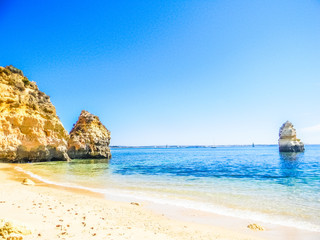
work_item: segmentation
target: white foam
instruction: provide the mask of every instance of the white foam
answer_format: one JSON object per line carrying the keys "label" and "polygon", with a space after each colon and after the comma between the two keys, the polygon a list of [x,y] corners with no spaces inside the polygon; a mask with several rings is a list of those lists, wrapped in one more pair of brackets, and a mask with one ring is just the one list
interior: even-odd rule
{"label": "white foam", "polygon": [[28,175],[45,183],[54,185],[58,186],[74,188],[86,190],[93,192],[98,193],[104,194],[106,198],[115,199],[123,198],[121,200],[128,201],[137,200],[144,201],[148,201],[155,204],[167,205],[182,208],[201,211],[211,213],[244,219],[248,219],[261,222],[280,225],[282,226],[298,228],[299,229],[311,231],[320,232],[320,226],[310,223],[287,218],[283,216],[271,216],[266,214],[244,210],[234,209],[196,201],[181,199],[174,199],[166,198],[162,195],[157,196],[153,196],[149,195],[144,192],[109,188],[107,189],[92,188],[78,185],[74,185],[69,183],[60,183],[51,181],[33,173],[25,170],[20,167],[15,167],[16,170],[24,173]]}

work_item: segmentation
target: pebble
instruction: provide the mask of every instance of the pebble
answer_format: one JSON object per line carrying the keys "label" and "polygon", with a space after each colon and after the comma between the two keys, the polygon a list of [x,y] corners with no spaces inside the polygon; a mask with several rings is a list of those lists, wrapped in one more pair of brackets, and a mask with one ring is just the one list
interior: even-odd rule
{"label": "pebble", "polygon": [[133,205],[140,206],[140,204],[136,202],[132,202],[129,204]]}
{"label": "pebble", "polygon": [[265,230],[264,227],[261,226],[257,224],[253,223],[254,224],[250,224],[246,227],[252,230],[264,231]]}

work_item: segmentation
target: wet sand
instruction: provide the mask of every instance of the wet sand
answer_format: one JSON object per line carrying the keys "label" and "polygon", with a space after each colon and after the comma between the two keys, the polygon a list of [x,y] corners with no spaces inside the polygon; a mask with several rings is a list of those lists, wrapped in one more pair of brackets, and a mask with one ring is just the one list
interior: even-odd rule
{"label": "wet sand", "polygon": [[[106,200],[102,195],[83,190],[55,186],[46,184],[14,170],[13,165],[0,163],[0,179],[1,183],[0,198],[0,218],[18,225],[25,225],[33,234],[24,236],[23,239],[150,239],[154,240],[159,239],[167,240],[172,239],[236,239],[313,239],[318,239],[319,235],[315,233],[269,225],[265,226],[267,231],[254,231],[247,228],[248,223],[253,222],[216,215],[210,215],[200,212],[154,205],[144,202],[127,202]],[[35,185],[28,186],[20,184],[26,176],[34,181]]]}

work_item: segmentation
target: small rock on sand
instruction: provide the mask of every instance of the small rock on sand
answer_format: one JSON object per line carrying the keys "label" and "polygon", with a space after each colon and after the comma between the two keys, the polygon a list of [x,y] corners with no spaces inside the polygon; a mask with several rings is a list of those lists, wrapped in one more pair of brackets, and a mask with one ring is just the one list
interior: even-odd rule
{"label": "small rock on sand", "polygon": [[253,223],[254,224],[250,224],[246,227],[252,230],[264,231],[265,229],[265,228],[257,224]]}
{"label": "small rock on sand", "polygon": [[35,183],[31,180],[27,178],[25,178],[22,182],[23,185],[35,185]]}
{"label": "small rock on sand", "polygon": [[132,202],[129,204],[133,205],[140,206],[140,204],[136,202]]}

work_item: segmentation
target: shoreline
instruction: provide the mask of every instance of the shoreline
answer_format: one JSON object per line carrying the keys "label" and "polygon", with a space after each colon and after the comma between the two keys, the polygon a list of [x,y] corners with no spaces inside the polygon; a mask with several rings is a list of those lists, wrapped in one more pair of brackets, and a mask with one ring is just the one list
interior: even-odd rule
{"label": "shoreline", "polygon": [[[133,201],[148,203],[144,206],[149,206],[155,211],[162,208],[166,209],[167,208],[173,209],[173,211],[177,213],[178,217],[182,214],[177,210],[182,209],[186,211],[190,211],[198,212],[202,215],[212,215],[213,220],[222,217],[234,219],[242,225],[246,226],[251,223],[254,222],[264,225],[272,225],[272,229],[276,228],[279,226],[290,229],[297,229],[300,231],[315,232],[320,234],[320,230],[318,225],[297,220],[287,219],[281,216],[274,216],[252,211],[227,207],[189,199],[189,200],[181,198],[174,198],[174,196],[168,197],[169,196],[164,197],[159,195],[151,195],[140,190],[136,191],[123,188],[119,189],[118,187],[98,188],[80,185],[75,185],[64,182],[65,183],[58,182],[52,179],[44,178],[36,172],[30,172],[26,170],[18,165],[16,165],[15,170],[26,174],[30,177],[54,187],[58,187],[61,189],[67,189],[76,191],[83,190],[86,192],[96,194],[109,200],[125,202],[129,203]],[[196,221],[204,222],[201,218]]]}
{"label": "shoreline", "polygon": [[[23,220],[25,216],[28,220],[32,215],[36,226],[40,225],[37,230],[41,236],[37,236],[37,239],[50,239],[53,235],[68,239],[77,239],[77,232],[87,235],[87,238],[102,239],[97,236],[112,236],[112,239],[146,239],[150,238],[161,239],[318,239],[320,233],[302,230],[294,228],[262,223],[261,225],[266,228],[266,231],[254,231],[247,228],[248,224],[257,222],[237,218],[176,207],[166,205],[156,204],[146,201],[139,201],[138,206],[130,204],[129,199],[105,199],[103,194],[95,193],[88,190],[65,187],[44,183],[29,176],[26,176],[35,181],[36,186],[25,186],[21,184],[22,180],[26,175],[14,169],[15,164],[10,164],[0,163],[0,178],[4,186],[1,191],[1,198],[6,198],[5,202],[11,202],[11,212],[4,211],[7,204],[0,204],[0,212],[4,212],[0,218],[12,220],[21,221],[25,224],[30,221]],[[44,214],[37,211],[30,215],[26,211],[22,212],[22,208],[28,211],[35,201],[39,201],[44,205],[50,205],[55,204],[54,208],[49,206]],[[67,225],[71,226],[60,231],[56,229],[60,219],[64,222],[73,222],[78,220],[79,224],[75,226],[68,224]],[[81,224],[81,216],[86,219],[93,218],[85,224],[100,225],[97,229],[93,226],[88,229]],[[31,198],[32,200],[21,203],[12,196],[17,196],[22,195],[27,199]],[[108,218],[102,216],[111,214],[114,219],[114,223],[110,223],[103,222]],[[51,221],[49,222],[43,220],[45,215],[51,215],[50,219],[57,219],[55,223]],[[7,185],[12,187],[8,188],[14,190],[11,197],[6,195]],[[69,215],[70,209],[77,209],[78,215]],[[67,205],[71,206],[67,210],[60,205]],[[25,205],[17,209],[15,208],[16,204]],[[20,216],[12,215],[12,213],[18,211]],[[48,232],[46,231],[41,232],[43,228],[52,230]],[[91,216],[90,212],[96,212],[94,216]],[[38,195],[43,196],[38,200],[36,200]],[[48,233],[51,237],[45,236]],[[53,213],[52,209],[57,209]]]}

